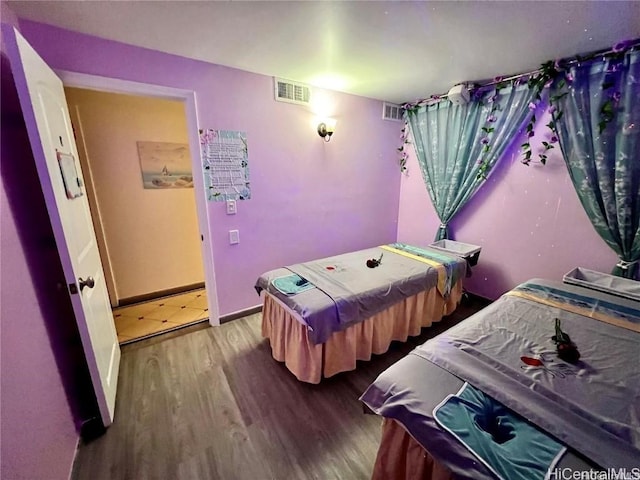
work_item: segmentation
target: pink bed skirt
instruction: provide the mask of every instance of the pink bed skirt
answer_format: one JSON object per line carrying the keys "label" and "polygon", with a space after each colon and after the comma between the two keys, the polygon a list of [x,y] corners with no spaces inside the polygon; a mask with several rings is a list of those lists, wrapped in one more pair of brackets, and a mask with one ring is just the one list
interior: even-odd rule
{"label": "pink bed skirt", "polygon": [[382,436],[371,480],[453,480],[453,476],[450,470],[432,458],[417,441],[413,439],[399,423],[386,417],[383,421]]}
{"label": "pink bed skirt", "polygon": [[445,300],[435,288],[414,295],[371,317],[340,332],[334,332],[324,344],[311,344],[307,334],[307,327],[296,319],[297,315],[272,296],[265,293],[262,316],[262,335],[270,340],[273,358],[284,363],[291,372],[301,381],[312,383],[319,383],[322,377],[329,377],[338,373],[356,369],[356,360],[370,360],[372,354],[381,354],[387,351],[392,341],[406,341],[408,337],[419,335],[423,327],[427,327],[455,310],[462,296],[462,279],[454,285],[449,297]]}

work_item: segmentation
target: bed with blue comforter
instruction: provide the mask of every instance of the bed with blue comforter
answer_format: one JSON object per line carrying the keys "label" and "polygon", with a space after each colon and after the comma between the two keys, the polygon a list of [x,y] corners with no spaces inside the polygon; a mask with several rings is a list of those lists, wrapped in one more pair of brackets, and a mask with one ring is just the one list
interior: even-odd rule
{"label": "bed with blue comforter", "polygon": [[[400,425],[406,434],[401,441],[417,444],[422,448],[422,457],[432,462],[430,468],[422,468],[419,478],[442,478],[527,480],[553,478],[553,472],[585,471],[591,469],[612,469],[640,476],[640,301],[624,294],[624,283],[616,278],[615,287],[608,292],[538,278],[520,285],[483,310],[421,346],[381,374],[360,398],[374,412],[384,417],[390,432]],[[398,458],[398,445],[387,445],[379,452],[374,478],[417,478],[407,474],[407,459]],[[559,358],[556,323],[568,336],[581,355],[571,363]]]}

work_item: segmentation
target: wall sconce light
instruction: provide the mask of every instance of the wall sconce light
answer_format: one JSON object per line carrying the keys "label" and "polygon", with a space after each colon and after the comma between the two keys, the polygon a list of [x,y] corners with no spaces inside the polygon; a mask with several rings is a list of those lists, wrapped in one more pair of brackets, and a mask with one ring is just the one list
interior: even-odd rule
{"label": "wall sconce light", "polygon": [[323,120],[318,124],[317,131],[319,136],[323,138],[325,142],[330,142],[331,137],[335,130],[336,120],[334,119],[328,118]]}

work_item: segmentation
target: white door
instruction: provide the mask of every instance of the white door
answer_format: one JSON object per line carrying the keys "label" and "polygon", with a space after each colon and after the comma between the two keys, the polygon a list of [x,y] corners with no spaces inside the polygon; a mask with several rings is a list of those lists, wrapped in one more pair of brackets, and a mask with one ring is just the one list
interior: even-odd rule
{"label": "white door", "polygon": [[85,189],[62,82],[25,40],[12,26],[2,24],[8,54],[26,124],[35,161],[56,240],[67,284],[103,423],[106,427],[113,422],[120,355],[119,346]]}

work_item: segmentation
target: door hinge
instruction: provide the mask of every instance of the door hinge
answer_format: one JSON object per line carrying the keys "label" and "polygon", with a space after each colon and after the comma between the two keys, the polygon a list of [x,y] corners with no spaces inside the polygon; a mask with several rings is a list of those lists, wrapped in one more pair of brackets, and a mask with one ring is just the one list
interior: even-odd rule
{"label": "door hinge", "polygon": [[72,283],[68,285],[70,293],[73,294],[78,294],[78,288],[76,284],[74,283]]}

